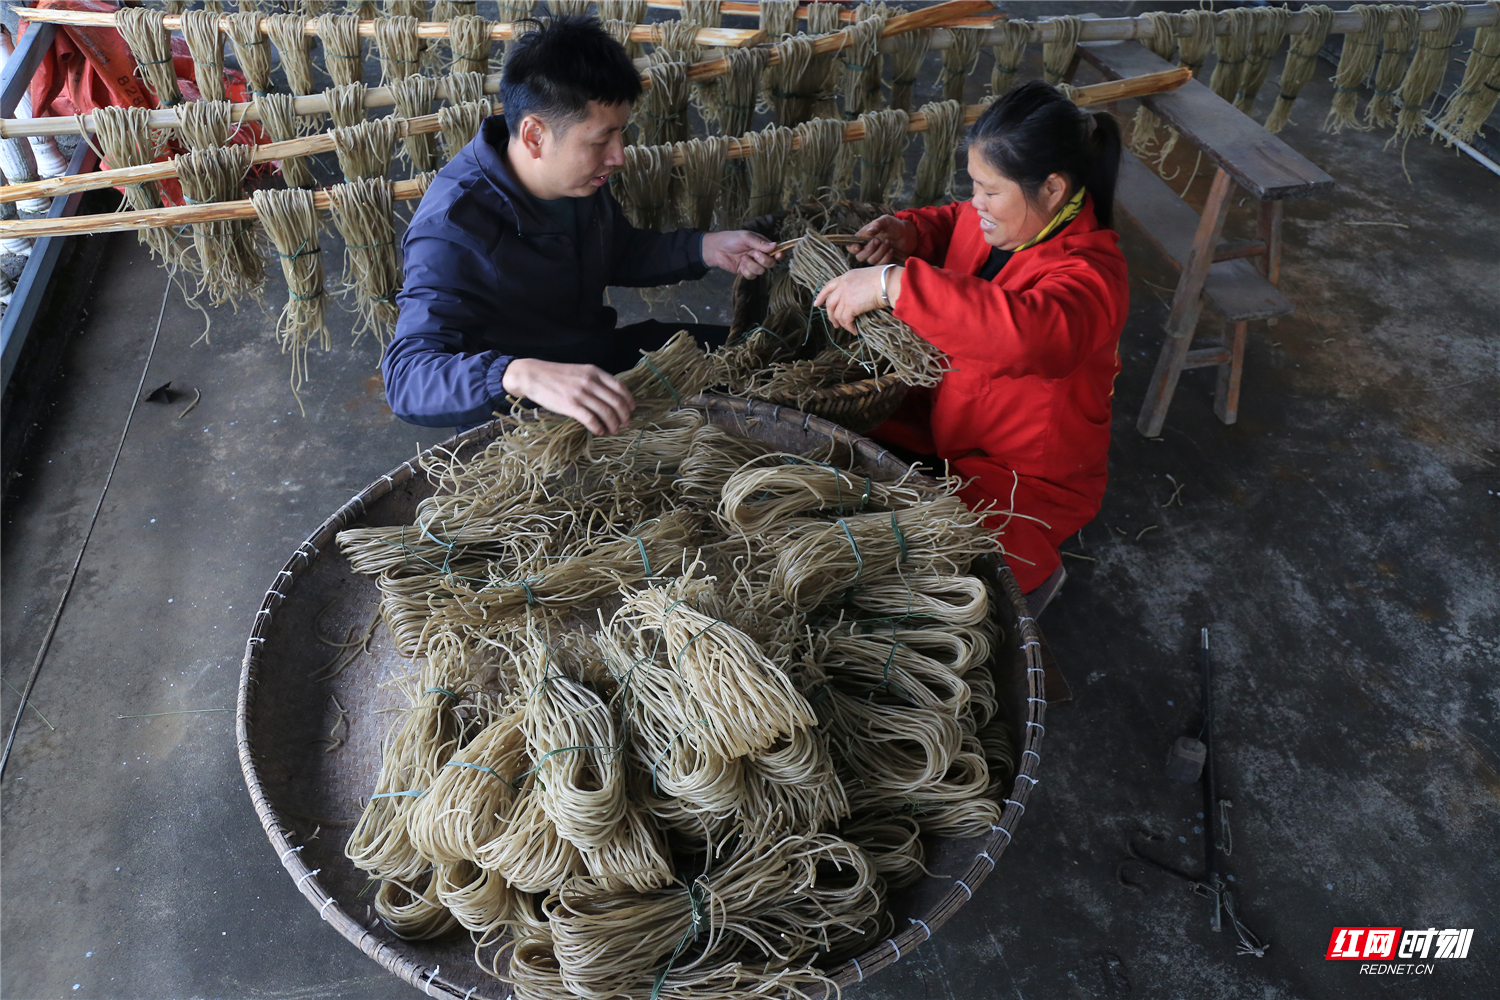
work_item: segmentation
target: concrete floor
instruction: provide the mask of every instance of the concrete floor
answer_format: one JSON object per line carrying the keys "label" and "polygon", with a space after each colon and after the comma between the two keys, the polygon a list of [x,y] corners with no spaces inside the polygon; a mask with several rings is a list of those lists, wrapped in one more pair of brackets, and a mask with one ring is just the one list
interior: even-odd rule
{"label": "concrete floor", "polygon": [[[1476,1000],[1500,995],[1500,683],[1500,339],[1500,178],[1439,146],[1413,142],[1403,158],[1378,133],[1329,136],[1315,130],[1331,89],[1320,78],[1305,91],[1303,119],[1283,137],[1339,181],[1331,195],[1287,206],[1285,286],[1298,311],[1275,328],[1252,327],[1239,424],[1225,428],[1211,414],[1212,371],[1185,376],[1160,441],[1141,440],[1132,427],[1160,339],[1169,272],[1135,232],[1124,233],[1134,301],[1122,348],[1110,491],[1099,518],[1071,545],[1070,582],[1042,623],[1076,700],[1049,713],[1041,780],[1014,845],[959,920],[849,996],[874,1000],[1091,997],[1282,998],[1435,997]],[[416,995],[321,923],[274,858],[243,788],[232,734],[238,667],[253,608],[286,555],[324,516],[377,475],[444,435],[395,422],[382,403],[374,342],[348,347],[348,319],[338,313],[334,353],[315,356],[300,416],[263,313],[218,311],[206,344],[201,324],[129,234],[110,236],[102,270],[3,515],[3,717],[6,727],[92,516],[159,320],[160,334],[143,384],[202,390],[198,406],[140,404],[2,786],[3,998],[406,997]],[[1114,880],[1127,837],[1138,828],[1165,835],[1160,857],[1188,868],[1197,864],[1199,792],[1159,776],[1166,745],[1198,728],[1192,643],[1206,625],[1216,648],[1221,795],[1234,801],[1232,875],[1246,922],[1272,945],[1266,958],[1236,957],[1232,935],[1208,930],[1208,903],[1159,877],[1134,892]],[[1420,978],[1360,976],[1358,963],[1323,961],[1332,926],[1474,927],[1472,952]],[[722,316],[729,282],[717,275],[681,297],[705,322]],[[626,321],[646,314],[627,293]]]}

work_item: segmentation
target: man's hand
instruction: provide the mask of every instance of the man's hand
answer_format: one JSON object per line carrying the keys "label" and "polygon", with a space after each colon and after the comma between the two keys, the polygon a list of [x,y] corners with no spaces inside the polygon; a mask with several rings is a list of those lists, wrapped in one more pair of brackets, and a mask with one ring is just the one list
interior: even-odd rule
{"label": "man's hand", "polygon": [[862,228],[854,235],[868,241],[862,244],[851,244],[848,249],[858,261],[876,265],[903,261],[915,250],[918,236],[916,224],[888,215],[882,215]]}
{"label": "man's hand", "polygon": [[[881,267],[853,269],[830,280],[818,293],[813,306],[823,306],[834,326],[856,333],[855,317],[885,307],[881,295]],[[893,266],[887,285],[893,305],[899,294],[899,285],[902,268]]]}
{"label": "man's hand", "polygon": [[746,230],[705,233],[702,244],[702,255],[706,264],[752,279],[758,277],[774,265],[775,261],[780,259],[780,254],[772,256],[770,252],[775,244],[756,233]]}
{"label": "man's hand", "polygon": [[506,368],[502,382],[503,389],[511,396],[530,399],[545,409],[576,419],[594,435],[616,434],[628,421],[636,404],[629,390],[613,376],[593,365],[557,363],[528,358],[515,358]]}

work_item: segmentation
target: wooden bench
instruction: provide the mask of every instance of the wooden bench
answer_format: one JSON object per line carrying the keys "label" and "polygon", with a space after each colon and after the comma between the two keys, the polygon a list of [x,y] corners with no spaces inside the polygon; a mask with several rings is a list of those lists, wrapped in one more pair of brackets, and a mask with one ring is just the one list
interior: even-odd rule
{"label": "wooden bench", "polygon": [[[1291,313],[1293,305],[1279,290],[1283,201],[1315,194],[1333,187],[1334,179],[1195,79],[1175,91],[1144,97],[1141,101],[1217,167],[1202,216],[1181,200],[1156,173],[1127,151],[1122,162],[1115,203],[1181,272],[1165,325],[1167,335],[1136,427],[1146,437],[1158,437],[1182,370],[1215,364],[1219,371],[1214,411],[1226,425],[1236,421],[1247,323]],[[1107,79],[1121,79],[1172,68],[1169,63],[1135,42],[1081,44],[1079,53]],[[1235,185],[1259,201],[1257,240],[1224,241],[1221,236]],[[1191,344],[1205,302],[1225,317],[1222,346],[1192,351]]]}

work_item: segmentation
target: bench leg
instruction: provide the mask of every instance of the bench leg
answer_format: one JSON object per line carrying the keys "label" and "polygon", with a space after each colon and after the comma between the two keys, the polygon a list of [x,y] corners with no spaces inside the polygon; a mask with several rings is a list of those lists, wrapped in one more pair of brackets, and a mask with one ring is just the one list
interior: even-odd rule
{"label": "bench leg", "polygon": [[1237,420],[1237,409],[1241,386],[1243,357],[1248,325],[1245,321],[1226,325],[1226,346],[1230,352],[1230,360],[1217,366],[1218,374],[1215,398],[1215,413],[1225,425],[1234,424]]}
{"label": "bench leg", "polygon": [[1221,169],[1215,175],[1195,237],[1177,285],[1165,327],[1167,335],[1137,422],[1137,431],[1147,437],[1158,437],[1185,362],[1202,307],[1202,291],[1212,259],[1220,238],[1229,206],[1229,195],[1234,184],[1228,173]]}
{"label": "bench leg", "polygon": [[1192,339],[1191,335],[1179,337],[1170,335],[1165,338],[1137,423],[1137,432],[1146,437],[1156,437],[1160,435],[1168,409],[1185,362]]}
{"label": "bench leg", "polygon": [[[1279,286],[1282,247],[1281,234],[1284,211],[1284,203],[1280,200],[1260,202],[1258,214],[1258,236],[1265,244],[1265,252],[1258,258],[1257,265],[1261,272],[1273,286]],[[1271,316],[1268,320],[1268,325],[1275,326],[1278,322],[1277,318]]]}

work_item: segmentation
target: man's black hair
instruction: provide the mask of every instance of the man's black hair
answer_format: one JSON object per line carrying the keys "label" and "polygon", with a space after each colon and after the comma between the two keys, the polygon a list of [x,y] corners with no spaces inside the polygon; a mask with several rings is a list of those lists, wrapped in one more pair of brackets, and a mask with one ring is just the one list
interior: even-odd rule
{"label": "man's black hair", "polygon": [[596,18],[569,15],[541,23],[510,44],[502,77],[501,90],[505,119],[512,135],[517,134],[522,118],[533,114],[562,130],[585,119],[589,100],[608,105],[631,104],[643,93],[640,75],[623,46],[608,34]]}

